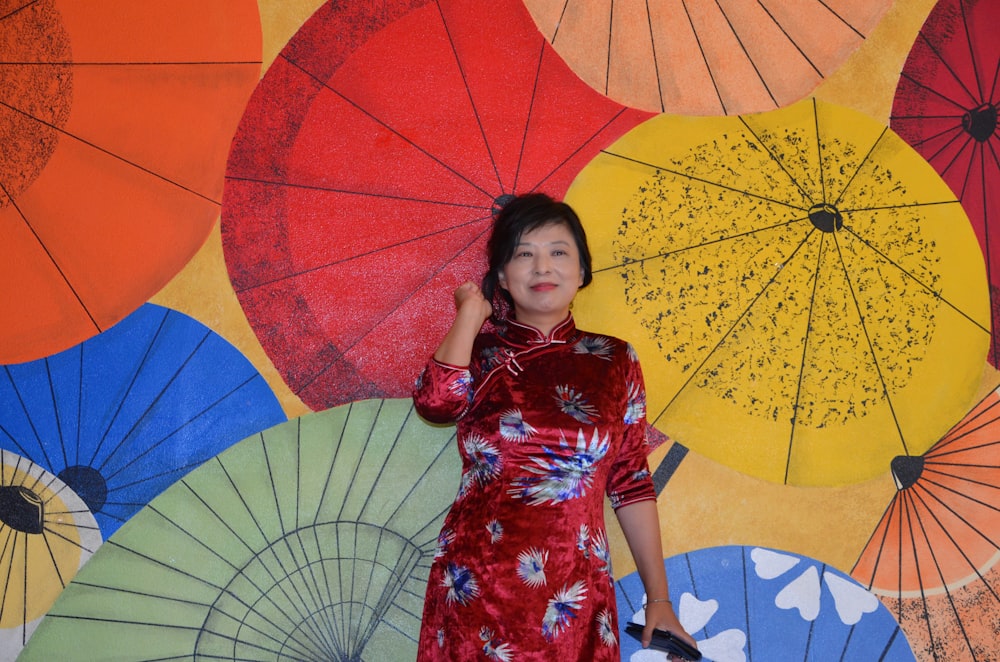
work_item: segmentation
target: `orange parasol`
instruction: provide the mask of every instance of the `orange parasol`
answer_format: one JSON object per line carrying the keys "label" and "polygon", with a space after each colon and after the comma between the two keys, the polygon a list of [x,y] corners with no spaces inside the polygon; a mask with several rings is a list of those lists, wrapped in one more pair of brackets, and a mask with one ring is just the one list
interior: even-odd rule
{"label": "orange parasol", "polygon": [[20,2],[0,13],[0,125],[4,152],[0,177],[0,363],[16,363],[47,356],[85,340],[125,317],[164,285],[200,247],[219,213],[224,167],[232,132],[260,71],[261,36],[257,5],[253,0],[140,2],[113,0],[86,3],[63,0]]}
{"label": "orange parasol", "polygon": [[889,0],[828,0],[824,2],[801,2],[797,0],[771,0],[755,2],[744,0],[668,0],[657,2],[615,2],[611,0],[525,0],[540,31],[581,78],[597,90],[626,105],[656,112],[704,115],[728,115],[774,109],[802,99],[852,54],[890,6]]}
{"label": "orange parasol", "polygon": [[974,659],[993,643],[994,629],[979,621],[984,613],[996,613],[1000,608],[997,562],[1000,552],[1000,390],[990,394],[923,456],[901,456],[892,460],[892,472],[898,490],[851,572],[853,577],[879,596],[896,612],[908,635],[929,642],[931,650],[941,650],[944,645],[952,656],[940,659]]}

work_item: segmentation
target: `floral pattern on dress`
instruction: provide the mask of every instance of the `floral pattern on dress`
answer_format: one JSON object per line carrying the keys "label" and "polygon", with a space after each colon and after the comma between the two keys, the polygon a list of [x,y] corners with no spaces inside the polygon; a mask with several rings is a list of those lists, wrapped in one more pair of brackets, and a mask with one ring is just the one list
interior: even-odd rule
{"label": "floral pattern on dress", "polygon": [[602,530],[598,530],[592,538],[590,547],[593,557],[600,562],[599,571],[606,574],[612,579],[611,560],[611,552],[606,533]]}
{"label": "floral pattern on dress", "polygon": [[646,413],[646,396],[645,391],[641,384],[632,383],[628,384],[627,399],[627,406],[624,418],[625,424],[630,425],[637,424],[645,419]]}
{"label": "floral pattern on dress", "polygon": [[559,404],[562,412],[570,416],[580,423],[586,425],[590,425],[599,415],[596,407],[588,402],[583,394],[566,385],[561,385],[556,387],[556,394],[554,397]]}
{"label": "floral pattern on dress", "polygon": [[482,650],[487,659],[502,662],[510,662],[513,658],[514,652],[510,643],[500,641],[495,635],[493,630],[484,625],[480,630],[480,639],[484,642]]}
{"label": "floral pattern on dress", "polygon": [[589,354],[607,360],[611,360],[613,353],[613,345],[610,338],[603,336],[586,335],[577,342],[574,346],[574,352],[581,354]]}
{"label": "floral pattern on dress", "polygon": [[490,541],[494,544],[503,539],[503,525],[496,519],[492,519],[485,525],[490,536]]}
{"label": "floral pattern on dress", "polygon": [[413,399],[421,416],[435,423],[455,422],[462,467],[458,496],[444,523],[429,573],[418,651],[418,662],[549,659],[571,662],[616,662],[620,659],[610,551],[604,521],[604,494],[610,497],[615,508],[656,497],[646,459],[645,391],[635,351],[619,339],[578,331],[570,318],[546,336],[512,321],[476,338],[468,387],[471,403],[462,394],[463,368],[430,361]]}
{"label": "floral pattern on dress", "polygon": [[[533,458],[535,466],[521,466],[525,470],[535,475],[523,476],[515,480],[509,493],[518,498],[524,499],[533,506],[547,502],[556,503],[584,496],[592,484],[592,479],[597,463],[603,459],[609,448],[608,436],[601,437],[599,431],[595,429],[590,443],[586,441],[583,430],[579,430],[576,451],[567,457],[554,449],[544,448],[545,456]],[[568,445],[563,439],[561,446]]]}
{"label": "floral pattern on dress", "polygon": [[476,435],[472,435],[463,442],[465,450],[471,460],[471,468],[466,472],[469,476],[472,483],[482,486],[499,476],[503,467],[503,459],[497,447],[485,439]]}
{"label": "floral pattern on dress", "polygon": [[532,588],[537,588],[546,584],[545,565],[548,559],[548,552],[533,547],[522,552],[518,557],[518,563],[517,574],[526,585]]}
{"label": "floral pattern on dress", "polygon": [[518,409],[511,409],[504,412],[500,418],[500,434],[504,439],[518,443],[526,441],[532,437],[537,431],[534,427],[524,421],[521,411]]}
{"label": "floral pattern on dress", "polygon": [[617,640],[616,624],[614,618],[609,610],[605,609],[600,612],[597,617],[597,626],[600,639],[607,646],[617,646]]}
{"label": "floral pattern on dress", "polygon": [[437,540],[437,544],[434,557],[436,559],[443,557],[447,552],[448,547],[455,540],[455,533],[451,529],[443,528],[439,534]]}
{"label": "floral pattern on dress", "polygon": [[469,568],[452,562],[447,565],[442,581],[442,585],[447,588],[446,600],[450,603],[457,603],[461,605],[467,605],[479,595],[478,581]]}
{"label": "floral pattern on dress", "polygon": [[582,581],[577,581],[573,585],[564,587],[560,590],[549,600],[542,624],[542,632],[546,639],[553,639],[569,626],[571,620],[577,618],[576,611],[580,610],[581,604],[586,597],[587,588]]}

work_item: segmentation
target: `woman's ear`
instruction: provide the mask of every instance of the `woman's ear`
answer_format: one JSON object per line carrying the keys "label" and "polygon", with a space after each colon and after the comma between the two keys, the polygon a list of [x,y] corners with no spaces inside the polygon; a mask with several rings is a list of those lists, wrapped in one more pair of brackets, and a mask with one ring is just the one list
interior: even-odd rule
{"label": "woman's ear", "polygon": [[506,284],[506,280],[504,272],[501,270],[497,272],[497,277],[498,283],[500,287],[506,290],[507,289]]}

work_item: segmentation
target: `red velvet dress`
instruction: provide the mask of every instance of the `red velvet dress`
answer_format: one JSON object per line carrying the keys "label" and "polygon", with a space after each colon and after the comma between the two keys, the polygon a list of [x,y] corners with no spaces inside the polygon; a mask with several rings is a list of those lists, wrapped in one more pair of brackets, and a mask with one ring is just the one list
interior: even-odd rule
{"label": "red velvet dress", "polygon": [[578,331],[571,316],[546,338],[536,329],[509,321],[499,332],[479,335],[469,369],[430,361],[415,386],[414,399],[418,413],[431,422],[457,422],[457,440],[464,467],[459,492],[440,533],[427,587],[418,655],[419,661],[526,660],[620,660],[614,590],[602,503],[606,492],[615,508],[656,497],[646,459],[645,391],[639,364],[632,347],[619,339]]}

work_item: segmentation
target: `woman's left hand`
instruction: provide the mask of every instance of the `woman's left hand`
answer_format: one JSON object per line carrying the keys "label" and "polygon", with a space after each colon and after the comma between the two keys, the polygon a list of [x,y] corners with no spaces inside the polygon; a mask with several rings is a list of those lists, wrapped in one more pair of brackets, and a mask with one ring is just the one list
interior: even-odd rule
{"label": "woman's left hand", "polygon": [[[697,644],[692,637],[688,634],[680,623],[673,609],[672,602],[648,602],[645,608],[645,625],[642,638],[642,648],[647,648],[651,642],[654,628],[670,632],[696,648]],[[680,661],[684,659],[670,655],[667,659]]]}

